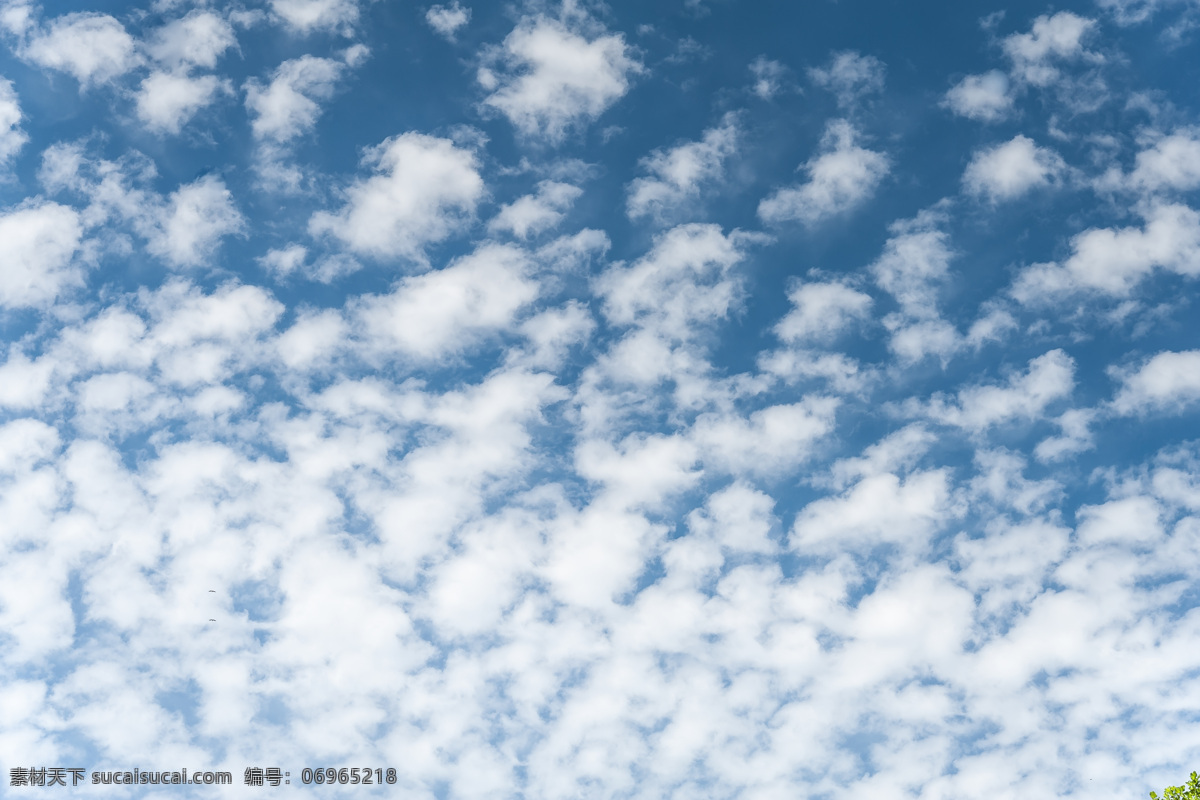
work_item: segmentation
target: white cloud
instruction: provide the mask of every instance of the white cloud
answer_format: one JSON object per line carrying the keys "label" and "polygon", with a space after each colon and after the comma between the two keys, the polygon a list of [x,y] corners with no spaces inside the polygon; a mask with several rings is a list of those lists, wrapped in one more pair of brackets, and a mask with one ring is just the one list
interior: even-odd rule
{"label": "white cloud", "polygon": [[1150,148],[1143,150],[1137,154],[1134,168],[1127,178],[1128,185],[1142,192],[1159,192],[1165,190],[1190,191],[1200,187],[1200,142],[1194,131],[1180,131],[1160,139]]}
{"label": "white cloud", "polygon": [[961,116],[986,122],[997,122],[1006,118],[1013,109],[1013,99],[1009,91],[1009,81],[1006,75],[999,71],[994,70],[981,75],[968,75],[946,93],[942,105]]}
{"label": "white cloud", "polygon": [[285,278],[293,273],[305,263],[308,253],[307,248],[298,244],[292,244],[283,248],[270,250],[263,256],[258,259],[265,268],[274,275],[280,278]]}
{"label": "white cloud", "polygon": [[884,324],[891,334],[889,342],[889,349],[898,356],[903,364],[912,364],[922,360],[929,356],[936,356],[945,362],[963,346],[963,339],[955,326],[945,320],[938,318],[909,318],[900,313],[883,318]]}
{"label": "white cloud", "polygon": [[471,9],[461,6],[458,0],[454,0],[449,6],[435,5],[430,7],[426,13],[425,18],[428,24],[441,35],[450,41],[454,41],[456,32],[469,23],[471,16]]}
{"label": "white cloud", "polygon": [[213,256],[223,237],[244,232],[246,222],[234,204],[232,195],[220,178],[209,175],[181,187],[171,194],[167,205],[159,211],[147,230],[148,238],[147,249],[174,267],[200,267]]}
{"label": "white cloud", "polygon": [[948,476],[943,469],[911,473],[902,481],[894,474],[882,474],[865,477],[841,495],[817,500],[809,504],[798,514],[789,538],[791,548],[803,554],[868,550],[880,544],[895,544],[908,548],[922,549],[930,535],[955,515]]}
{"label": "white cloud", "polygon": [[834,392],[845,394],[862,394],[875,377],[875,370],[869,367],[864,368],[860,362],[841,353],[833,353],[794,347],[789,347],[770,352],[760,353],[757,360],[758,368],[764,373],[780,378],[790,385],[809,380],[825,380]]}
{"label": "white cloud", "polygon": [[360,11],[357,0],[270,0],[271,10],[289,28],[301,34],[308,34],[320,31],[334,31],[345,32],[359,20]]}
{"label": "white cloud", "polygon": [[724,117],[720,126],[707,130],[701,141],[681,144],[668,150],[657,150],[641,160],[641,167],[653,176],[636,178],[627,187],[626,212],[631,219],[649,216],[659,218],[670,215],[689,199],[698,196],[702,184],[719,179],[722,175],[725,160],[738,150],[740,131],[736,114],[730,113]]}
{"label": "white cloud", "polygon": [[86,229],[100,228],[109,246],[125,249],[130,243],[122,228],[126,225],[147,242],[147,251],[173,267],[198,266],[211,259],[224,236],[246,233],[246,224],[223,180],[210,174],[179,187],[166,198],[151,190],[148,185],[157,175],[153,162],[136,152],[118,162],[89,157],[82,141],[51,146],[45,151],[39,178],[50,191],[72,190],[87,198],[88,204],[78,216]]}
{"label": "white cloud", "polygon": [[660,333],[680,341],[690,338],[692,322],[721,318],[728,311],[734,297],[732,284],[720,280],[715,284],[707,284],[705,280],[721,277],[744,257],[734,237],[724,236],[718,226],[692,223],[678,226],[657,237],[650,253],[630,266],[613,266],[596,280],[596,290],[604,299],[604,312],[611,322],[622,325],[650,326]]}
{"label": "white cloud", "polygon": [[81,246],[83,230],[78,213],[68,207],[51,202],[23,206],[0,214],[0,262],[4,265],[0,272],[0,306],[8,308],[35,307],[51,304],[67,287],[82,284],[82,270],[73,258]]}
{"label": "white cloud", "polygon": [[[603,487],[604,502],[596,509],[601,515],[617,510],[658,508],[673,495],[695,484],[702,475],[695,467],[698,454],[694,443],[680,436],[634,433],[615,444],[596,439],[584,439],[574,452],[576,472],[582,477]],[[648,521],[632,516],[626,521],[641,528],[650,528]]]}
{"label": "white cloud", "polygon": [[[164,382],[171,393],[177,395],[180,387],[193,388],[223,383],[238,369],[261,358],[269,349],[260,340],[273,329],[284,307],[263,288],[228,282],[207,295],[186,281],[173,280],[156,292],[141,296],[141,303],[151,318],[149,329],[143,337],[139,335],[130,355],[138,355],[140,350],[157,368],[157,382]],[[137,359],[132,359],[132,366],[145,368]]]}
{"label": "white cloud", "polygon": [[1138,549],[1150,546],[1163,536],[1162,509],[1151,497],[1135,496],[1113,500],[1099,505],[1081,506],[1078,512],[1079,524],[1077,530],[1078,541],[1085,546],[1120,544]]}
{"label": "white cloud", "polygon": [[806,397],[799,403],[771,406],[752,413],[746,420],[738,416],[704,415],[697,420],[693,429],[693,438],[698,446],[701,459],[706,467],[723,470],[733,475],[785,475],[811,456],[815,442],[830,433],[834,428],[835,412],[839,402],[836,398]]}
{"label": "white cloud", "polygon": [[507,71],[500,75],[488,67],[480,70],[479,81],[489,93],[483,104],[500,112],[526,137],[557,142],[562,140],[569,130],[596,119],[628,91],[630,75],[641,71],[641,64],[633,57],[621,34],[607,34],[588,39],[558,21],[539,16],[522,22],[510,33],[494,57]]}
{"label": "white cloud", "polygon": [[979,348],[988,342],[1002,342],[1008,334],[1018,329],[1018,323],[1012,314],[1002,308],[993,308],[973,322],[967,334],[967,341],[971,346]]}
{"label": "white cloud", "polygon": [[17,95],[10,81],[0,76],[0,167],[8,163],[20,150],[28,140],[28,136],[18,127],[23,117]]}
{"label": "white cloud", "polygon": [[1110,10],[1119,25],[1131,25],[1143,22],[1152,16],[1161,7],[1169,5],[1178,0],[1096,0],[1098,6]]}
{"label": "white cloud", "polygon": [[[41,142],[40,196],[0,212],[0,291],[43,293],[23,306],[2,301],[8,339],[0,352],[0,747],[14,764],[158,763],[241,769],[222,754],[260,764],[382,763],[403,752],[395,793],[416,797],[1047,798],[1094,780],[1096,797],[1131,797],[1193,759],[1198,665],[1195,589],[1200,559],[1200,445],[1189,441],[1200,402],[1189,314],[1189,239],[1151,222],[1175,214],[1182,232],[1193,228],[1185,206],[1161,206],[1190,184],[1188,147],[1187,109],[1162,102],[1152,130],[1122,130],[1143,111],[1114,112],[1109,150],[1079,134],[1097,118],[1057,118],[1100,171],[1121,156],[1121,183],[1094,203],[1083,193],[1039,223],[1077,227],[1025,237],[962,217],[960,197],[900,223],[775,241],[716,223],[746,223],[746,197],[720,203],[721,220],[645,233],[622,217],[631,180],[666,178],[636,160],[681,145],[674,132],[652,143],[591,138],[575,155],[603,162],[559,161],[544,148],[491,142],[445,118],[445,139],[410,137],[407,167],[386,141],[330,202],[328,152],[306,165],[289,150],[309,116],[254,138],[249,124],[211,127],[211,140],[153,141],[150,156],[128,150],[134,92],[155,71],[196,79],[239,60],[198,41],[199,51],[128,73],[83,141]],[[1163,279],[1096,312],[1049,296],[1050,308],[1022,308],[995,296],[1014,253],[1061,250],[1060,277],[1080,289],[1067,264],[1081,223],[1109,231]],[[261,164],[266,153],[309,171],[311,194],[237,199],[250,240],[214,274],[326,280],[382,252],[417,257],[330,287],[285,280],[278,294],[212,274],[173,277],[152,264],[193,260],[242,223],[222,185],[173,178],[201,158]],[[53,115],[79,100],[74,79],[57,74],[52,98],[30,93],[46,79],[33,66],[14,74],[31,137],[82,121]],[[740,117],[747,167],[805,111],[778,93]],[[238,10],[225,18],[292,51],[255,70],[266,93],[275,65],[306,45]],[[538,1],[523,8],[562,8],[564,26],[592,42],[605,31],[580,17],[600,3]],[[885,203],[926,202],[931,172],[907,170]],[[157,0],[139,23],[153,42],[159,18],[218,5]],[[696,95],[693,75],[662,61],[659,89]],[[638,34],[649,52],[676,53],[666,20]],[[959,139],[940,157],[937,184],[979,144]],[[436,45],[425,3],[396,18]],[[5,189],[27,193],[36,164],[24,161]],[[1117,364],[1108,398],[1096,384],[1096,361]],[[320,242],[303,235],[314,209],[327,211]],[[1031,117],[1057,114],[1055,93],[1025,109]],[[54,267],[88,282],[53,290]],[[743,71],[725,99],[750,98]],[[909,87],[934,103],[947,86]],[[956,353],[943,369],[919,358]],[[995,371],[1011,343],[1013,372]],[[610,233],[573,224],[607,220]],[[1172,415],[1140,426],[1141,413]]]}
{"label": "white cloud", "polygon": [[873,195],[876,187],[889,171],[889,159],[883,154],[860,147],[855,143],[858,133],[847,120],[836,120],[828,124],[820,146],[820,154],[803,165],[810,179],[806,183],[779,190],[761,202],[758,208],[758,216],[769,224],[795,220],[811,225],[831,216],[847,212]]}
{"label": "white cloud", "polygon": [[313,131],[322,112],[321,103],[333,97],[336,86],[348,67],[353,68],[365,60],[370,52],[365,45],[356,44],[340,52],[340,60],[306,55],[282,62],[271,74],[270,83],[265,85],[257,79],[249,79],[243,86],[246,95],[245,106],[251,117],[251,129],[259,144],[256,162],[253,167],[259,178],[259,185],[268,190],[296,194],[303,190],[308,170],[291,157],[293,141]]}
{"label": "white cloud", "polygon": [[965,532],[955,537],[955,552],[963,567],[957,574],[967,588],[980,594],[980,610],[989,617],[1009,614],[1024,607],[1041,593],[1047,574],[1068,550],[1071,530],[1036,519],[1016,525],[999,521],[990,525],[985,535],[971,539]]}
{"label": "white cloud", "polygon": [[996,507],[1015,511],[1024,516],[1043,512],[1063,497],[1063,485],[1054,479],[1032,480],[1022,475],[1028,464],[1023,456],[1010,450],[1001,448],[990,450],[977,450],[974,459],[979,473],[970,481],[970,489],[978,501],[990,503]]}
{"label": "white cloud", "polygon": [[363,163],[375,168],[377,174],[364,180],[358,180],[346,190],[347,203],[338,213],[318,212],[309,220],[309,232],[315,236],[328,234],[343,242],[351,251],[379,259],[401,258],[424,263],[424,245],[441,241],[471,218],[484,190],[476,155],[471,151],[456,146],[452,141],[410,132],[388,139],[365,154]]}
{"label": "white cloud", "polygon": [[870,270],[880,288],[894,296],[906,313],[916,317],[926,317],[931,311],[936,313],[938,285],[946,278],[954,251],[950,248],[946,231],[935,228],[936,218],[930,217],[892,224],[894,233],[883,247],[883,254],[871,265]]}
{"label": "white cloud", "polygon": [[1113,401],[1113,407],[1119,414],[1143,414],[1149,411],[1180,411],[1189,404],[1200,399],[1200,350],[1177,352],[1163,352],[1156,355],[1136,370],[1125,374],[1117,373],[1123,385]]}
{"label": "white cloud", "polygon": [[689,514],[687,520],[688,526],[693,534],[712,539],[729,551],[768,553],[776,551],[778,547],[771,537],[773,530],[778,527],[778,520],[772,512],[775,504],[770,496],[742,482],[736,482],[708,496],[704,509],[698,509]]}
{"label": "white cloud", "polygon": [[585,342],[597,325],[585,306],[577,301],[570,301],[565,306],[544,311],[524,321],[518,329],[531,345],[531,351],[519,352],[510,351],[512,361],[531,367],[554,368],[560,365],[570,347]]}
{"label": "white cloud", "polygon": [[214,68],[223,52],[237,45],[235,32],[229,22],[210,11],[194,10],[182,18],[173,20],[154,31],[148,38],[146,49],[150,56],[169,69],[195,67]]}
{"label": "white cloud", "polygon": [[1012,62],[1014,76],[1034,86],[1042,87],[1050,85],[1059,79],[1059,70],[1052,65],[1055,60],[1071,60],[1087,56],[1096,61],[1098,57],[1084,50],[1083,41],[1096,26],[1095,21],[1077,15],[1067,10],[1050,16],[1040,16],[1035,20],[1029,33],[1010,35],[1003,40],[1002,47]]}
{"label": "white cloud", "polygon": [[1021,303],[1034,304],[1069,291],[1084,289],[1097,291],[1116,296],[1127,295],[1155,269],[1164,269],[1188,277],[1200,276],[1200,214],[1188,207],[1178,204],[1155,204],[1140,211],[1146,222],[1143,228],[1093,228],[1071,237],[1072,254],[1062,266],[1053,263],[1033,265],[1020,274],[1011,291]]}
{"label": "white cloud", "polygon": [[1067,167],[1059,155],[1050,149],[1039,147],[1028,137],[1018,135],[1010,141],[978,151],[974,154],[963,175],[963,184],[968,192],[993,202],[1012,200],[1034,189],[1050,185],[1057,181]]}
{"label": "white cloud", "polygon": [[232,87],[228,82],[211,75],[192,77],[176,73],[154,72],[142,81],[137,97],[137,115],[152,130],[159,133],[178,134],[197,112],[214,102],[219,93],[232,94]]}
{"label": "white cloud", "polygon": [[831,484],[840,491],[862,478],[910,471],[922,458],[937,440],[936,436],[920,424],[911,424],[887,436],[863,450],[861,456],[841,459],[834,463],[830,470]]}
{"label": "white cloud", "polygon": [[784,88],[784,83],[788,75],[788,70],[782,63],[760,56],[751,63],[749,68],[755,79],[752,88],[753,93],[761,99],[768,100],[772,98]]}
{"label": "white cloud", "polygon": [[838,282],[796,283],[787,294],[794,308],[775,326],[775,334],[785,342],[829,339],[850,325],[868,319],[873,301],[869,296]]}
{"label": "white cloud", "polygon": [[836,96],[839,107],[846,108],[853,106],[862,96],[883,91],[886,68],[884,64],[873,56],[864,56],[854,51],[844,51],[835,54],[827,67],[809,69],[809,76],[815,85],[827,89]]}
{"label": "white cloud", "polygon": [[386,350],[396,350],[418,359],[428,360],[462,353],[481,337],[509,328],[518,312],[538,296],[538,284],[527,276],[532,266],[526,253],[510,245],[487,244],[443,269],[401,280],[392,293],[364,298],[355,313],[371,345]]}
{"label": "white cloud", "polygon": [[1072,455],[1092,449],[1094,445],[1094,437],[1089,427],[1097,415],[1095,411],[1088,409],[1068,409],[1056,421],[1061,430],[1061,434],[1044,440],[1037,445],[1033,453],[1040,462],[1051,463],[1064,459]]}
{"label": "white cloud", "polygon": [[1153,207],[1146,215],[1145,228],[1091,229],[1072,238],[1073,253],[1064,266],[1079,283],[1115,293],[1126,291],[1146,273],[1157,266],[1188,276],[1200,275],[1200,214],[1186,206],[1171,204]]}
{"label": "white cloud", "polygon": [[906,363],[912,364],[934,354],[945,361],[962,346],[963,340],[956,328],[941,318],[938,299],[941,288],[949,275],[949,265],[955,254],[948,242],[948,235],[938,227],[945,219],[938,210],[926,210],[911,220],[901,220],[891,225],[893,236],[887,240],[883,253],[869,268],[878,286],[894,296],[899,305],[899,311],[885,317],[882,321],[891,334],[889,348]]}
{"label": "white cloud", "polygon": [[302,310],[293,324],[274,341],[283,362],[291,369],[307,370],[317,365],[324,366],[346,343],[349,327],[342,314],[335,310],[314,311]]}
{"label": "white cloud", "polygon": [[1185,508],[1193,512],[1200,511],[1200,478],[1195,469],[1196,460],[1181,459],[1177,457],[1161,464],[1154,470],[1151,482],[1155,495],[1171,506]]}
{"label": "white cloud", "polygon": [[44,31],[36,31],[19,51],[21,56],[40,66],[68,73],[77,79],[83,88],[106,83],[126,73],[139,64],[135,40],[116,19],[109,15],[96,13],[72,13],[54,19]]}
{"label": "white cloud", "polygon": [[246,84],[246,108],[252,115],[251,125],[255,138],[283,143],[302,135],[313,129],[321,110],[317,100],[327,100],[332,97],[335,85],[345,69],[345,64],[335,60],[305,55],[299,58],[285,61],[274,71],[270,84],[265,87],[255,80]]}
{"label": "white cloud", "polygon": [[[593,293],[602,300],[602,312],[617,336],[611,339],[607,350],[585,370],[578,396],[586,431],[607,431],[625,416],[643,413],[672,401],[691,413],[710,408],[728,411],[728,405],[712,404],[714,394],[719,397],[727,391],[713,385],[705,352],[708,337],[740,305],[742,277],[735,268],[745,257],[744,248],[762,237],[735,231],[726,236],[717,225],[691,223],[675,227],[655,237],[651,250],[630,265],[615,262],[593,280]],[[667,380],[674,384],[674,395],[665,397],[649,390]]]}
{"label": "white cloud", "polygon": [[524,196],[504,206],[488,224],[489,231],[494,233],[504,231],[510,232],[519,239],[524,239],[554,227],[564,218],[565,212],[583,192],[579,187],[565,183],[547,180],[539,183],[537,194]]}
{"label": "white cloud", "polygon": [[927,411],[931,418],[943,423],[979,432],[993,426],[1019,420],[1038,420],[1051,403],[1067,397],[1074,387],[1074,360],[1063,351],[1056,349],[1031,360],[1025,374],[1012,374],[1004,385],[972,385],[959,391],[954,403],[947,403],[940,395],[932,400]]}
{"label": "white cloud", "polygon": [[8,352],[8,358],[0,368],[0,407],[15,409],[29,410],[41,407],[50,388],[56,365],[53,360],[45,357],[32,360],[19,351],[19,347],[11,346]]}

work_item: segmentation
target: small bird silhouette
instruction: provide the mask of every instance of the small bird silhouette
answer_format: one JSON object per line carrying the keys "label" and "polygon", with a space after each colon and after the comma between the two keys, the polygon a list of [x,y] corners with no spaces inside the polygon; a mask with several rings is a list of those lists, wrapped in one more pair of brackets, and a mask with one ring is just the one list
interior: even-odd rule
{"label": "small bird silhouette", "polygon": [[209,618],[211,619],[208,620],[214,622],[217,620]]}
{"label": "small bird silhouette", "polygon": [[208,592],[213,593],[215,593],[215,590],[208,590]]}

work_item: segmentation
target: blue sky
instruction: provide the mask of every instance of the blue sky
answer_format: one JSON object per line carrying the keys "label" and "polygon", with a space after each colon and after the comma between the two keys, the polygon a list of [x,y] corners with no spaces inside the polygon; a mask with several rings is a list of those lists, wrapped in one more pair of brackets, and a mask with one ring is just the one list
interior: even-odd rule
{"label": "blue sky", "polygon": [[[300,786],[303,767],[394,767],[403,798],[1129,798],[1180,781],[1199,760],[1200,352],[1194,301],[1200,270],[1200,108],[1196,108],[1200,6],[1192,0],[982,4],[696,0],[418,4],[363,0],[37,4],[10,0],[0,7],[0,766],[13,767],[232,771],[235,787],[87,787],[93,796],[373,795],[380,789]],[[250,766],[289,770],[289,789],[243,788]]]}

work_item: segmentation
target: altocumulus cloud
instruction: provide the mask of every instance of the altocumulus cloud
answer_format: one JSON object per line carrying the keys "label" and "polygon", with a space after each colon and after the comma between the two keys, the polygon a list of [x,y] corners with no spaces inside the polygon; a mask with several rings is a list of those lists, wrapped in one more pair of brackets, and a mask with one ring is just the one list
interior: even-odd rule
{"label": "altocumulus cloud", "polygon": [[[1190,81],[1194,9],[1182,2],[1016,0],[990,9],[841,4],[526,0],[513,4],[269,0],[261,4],[75,3],[68,9],[14,0],[0,4],[0,759],[5,782],[20,768],[229,770],[242,797],[246,767],[280,767],[301,795],[546,800],[561,798],[1140,797],[1195,768],[1200,620],[1200,337],[1193,322],[1200,265],[1200,113]],[[383,786],[305,786],[305,766],[383,769]],[[152,797],[140,787],[106,786],[96,796]],[[213,787],[178,786],[180,798],[213,796]]]}

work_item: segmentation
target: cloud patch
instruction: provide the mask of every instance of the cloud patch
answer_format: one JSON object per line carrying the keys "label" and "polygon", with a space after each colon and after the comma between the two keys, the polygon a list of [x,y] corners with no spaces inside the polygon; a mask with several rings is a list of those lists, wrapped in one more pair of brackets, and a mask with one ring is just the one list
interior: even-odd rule
{"label": "cloud patch", "polygon": [[215,253],[222,239],[228,236],[243,233],[247,223],[235,205],[232,195],[220,178],[210,175],[181,187],[171,194],[166,204],[147,225],[148,250],[161,258],[171,267],[198,267],[204,265]]}
{"label": "cloud patch", "polygon": [[0,271],[0,306],[7,308],[39,307],[51,303],[67,288],[82,284],[83,271],[74,259],[82,243],[83,229],[78,213],[66,206],[51,201],[23,206],[0,213],[0,261],[5,265]]}
{"label": "cloud patch", "polygon": [[1051,16],[1043,15],[1035,19],[1028,33],[1013,34],[1005,38],[1000,45],[1012,63],[1014,77],[1036,87],[1047,87],[1060,79],[1060,72],[1054,63],[1085,58],[1095,61],[1101,57],[1085,50],[1084,42],[1096,28],[1096,22],[1068,11],[1061,11]]}
{"label": "cloud patch", "polygon": [[1052,150],[1038,146],[1026,136],[1020,134],[1007,142],[977,151],[973,156],[963,175],[963,186],[969,194],[994,202],[1010,201],[1030,191],[1053,185],[1067,169],[1062,158]]}
{"label": "cloud patch", "polygon": [[836,120],[829,123],[821,140],[819,154],[802,166],[809,178],[802,184],[778,190],[758,204],[758,215],[765,223],[774,224],[792,221],[813,225],[827,218],[845,213],[871,197],[879,184],[890,171],[890,161],[886,155],[859,146],[856,142],[860,134],[847,120]]}
{"label": "cloud patch", "polygon": [[840,108],[850,108],[867,95],[881,92],[884,86],[886,70],[885,66],[879,59],[853,51],[845,51],[834,54],[827,67],[809,69],[810,80],[817,86],[829,90],[836,98]]}
{"label": "cloud patch", "polygon": [[314,236],[329,236],[340,242],[352,252],[376,259],[401,259],[425,264],[424,246],[443,240],[473,216],[477,204],[484,194],[484,183],[478,171],[478,156],[449,140],[411,132],[388,139],[367,151],[362,162],[376,172],[373,176],[355,181],[345,192],[346,204],[336,212],[317,211],[309,220],[309,232]]}
{"label": "cloud patch", "polygon": [[523,137],[559,143],[569,132],[595,120],[629,90],[632,77],[643,69],[621,34],[601,34],[590,39],[558,20],[540,16],[523,20],[491,55],[491,66],[480,68],[477,81],[489,93],[482,104],[506,117]]}
{"label": "cloud patch", "polygon": [[461,353],[484,335],[504,330],[512,324],[517,313],[538,296],[538,285],[529,276],[533,264],[524,252],[514,246],[489,244],[441,269],[401,280],[392,293],[365,298],[354,312],[371,348],[395,351],[425,361]]}
{"label": "cloud patch", "polygon": [[724,161],[737,151],[741,133],[736,114],[730,113],[725,116],[720,125],[706,131],[700,141],[684,143],[669,149],[655,151],[641,161],[641,167],[651,175],[634,179],[627,187],[626,212],[631,219],[650,217],[659,219],[669,216],[688,201],[698,196],[703,184],[718,180],[723,176]]}
{"label": "cloud patch", "polygon": [[17,95],[11,82],[0,76],[0,166],[6,165],[21,149],[28,140],[28,136],[19,127],[23,116]]}
{"label": "cloud patch", "polygon": [[927,408],[929,417],[941,423],[960,427],[970,431],[981,432],[993,426],[1021,420],[1037,421],[1051,403],[1068,397],[1075,384],[1075,361],[1062,350],[1053,350],[1030,361],[1025,372],[1011,375],[1004,384],[977,385],[965,388],[958,392],[955,402],[947,403],[943,398],[935,397]]}
{"label": "cloud patch", "polygon": [[55,18],[46,27],[33,29],[27,41],[18,51],[23,58],[41,67],[67,73],[76,79],[83,90],[108,83],[130,71],[141,62],[135,40],[120,22],[110,15],[91,12],[77,12]]}
{"label": "cloud patch", "polygon": [[460,5],[459,1],[455,0],[447,6],[439,5],[430,6],[425,15],[425,20],[432,28],[449,41],[454,41],[457,31],[469,23],[471,16],[471,9]]}
{"label": "cloud patch", "polygon": [[1008,77],[1001,71],[993,70],[980,75],[968,75],[948,90],[941,104],[954,113],[967,118],[990,123],[998,122],[1008,117],[1014,106]]}
{"label": "cloud patch", "polygon": [[1144,414],[1151,411],[1177,412],[1200,399],[1200,351],[1163,352],[1156,355],[1135,370],[1129,372],[1115,371],[1122,383],[1121,389],[1113,399],[1113,407],[1119,414]]}

